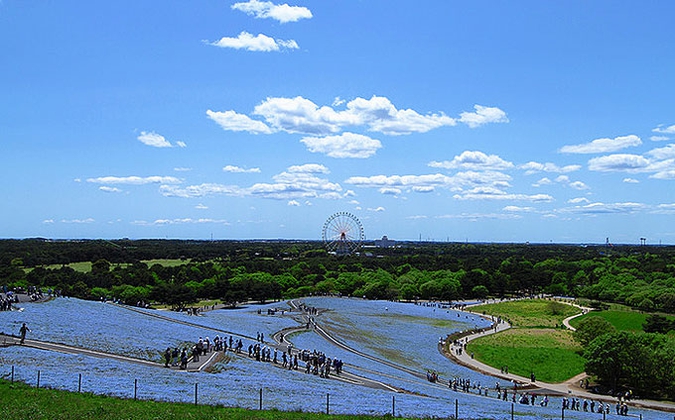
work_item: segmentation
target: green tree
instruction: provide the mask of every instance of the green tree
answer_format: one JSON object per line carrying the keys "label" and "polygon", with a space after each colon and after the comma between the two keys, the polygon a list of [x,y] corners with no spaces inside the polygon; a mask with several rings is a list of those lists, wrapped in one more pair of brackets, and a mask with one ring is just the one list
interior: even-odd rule
{"label": "green tree", "polygon": [[481,285],[477,285],[472,288],[471,292],[473,297],[480,299],[484,299],[488,297],[489,291],[485,286]]}
{"label": "green tree", "polygon": [[588,346],[593,340],[602,335],[616,332],[615,327],[604,318],[597,316],[591,316],[581,320],[574,334],[574,338],[584,347]]}
{"label": "green tree", "polygon": [[643,330],[648,333],[656,333],[665,334],[674,329],[675,329],[675,322],[662,315],[652,314],[647,317],[643,326]]}

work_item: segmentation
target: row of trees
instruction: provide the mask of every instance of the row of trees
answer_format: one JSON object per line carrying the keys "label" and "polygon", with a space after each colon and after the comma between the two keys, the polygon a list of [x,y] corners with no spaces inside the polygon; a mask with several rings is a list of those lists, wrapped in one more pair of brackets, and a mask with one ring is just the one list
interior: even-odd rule
{"label": "row of trees", "polygon": [[[436,299],[481,298],[489,295],[497,297],[527,293],[548,293],[623,303],[642,310],[675,313],[675,247],[588,247],[553,245],[408,244],[396,249],[371,249],[368,256],[335,257],[326,253],[316,242],[99,241],[53,242],[36,240],[16,241],[0,241],[0,284],[23,286],[31,285],[57,288],[72,296],[92,299],[105,295],[129,301],[142,300],[175,301],[178,295],[186,304],[202,297],[230,301],[250,299],[261,301],[317,293],[337,293],[383,299]],[[79,256],[96,256],[90,272],[78,272],[64,265]],[[169,267],[159,264],[149,265],[138,260],[141,255],[144,259],[171,258],[184,263]]]}

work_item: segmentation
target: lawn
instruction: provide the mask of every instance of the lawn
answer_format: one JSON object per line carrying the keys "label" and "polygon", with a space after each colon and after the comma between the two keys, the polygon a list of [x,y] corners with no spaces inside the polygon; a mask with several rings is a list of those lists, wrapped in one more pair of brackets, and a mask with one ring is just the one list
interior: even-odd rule
{"label": "lawn", "polygon": [[133,400],[99,396],[87,393],[71,393],[65,391],[33,388],[21,383],[11,383],[5,380],[0,380],[0,414],[3,418],[17,420],[42,420],[67,419],[88,420],[147,419],[180,420],[184,419],[203,420],[219,419],[264,420],[298,420],[302,419],[325,420],[329,419],[362,420],[374,418],[366,415],[331,415],[301,412],[286,412],[275,410],[256,411],[237,408],[225,408],[216,406]]}
{"label": "lawn", "polygon": [[564,319],[580,312],[580,309],[573,306],[554,301],[539,299],[527,299],[523,300],[509,301],[499,303],[482,305],[470,308],[474,312],[496,316],[500,316],[515,327],[530,328],[549,328],[562,325]]}
{"label": "lawn", "polygon": [[564,319],[580,312],[577,307],[559,302],[540,299],[526,299],[483,305],[472,308],[474,312],[500,317],[510,323],[512,328],[503,332],[479,338],[469,343],[466,351],[473,352],[476,359],[496,368],[508,366],[510,373],[528,377],[534,372],[540,381],[555,383],[562,382],[584,371],[584,360],[579,353],[581,348],[574,340],[570,331],[561,328]]}
{"label": "lawn", "polygon": [[613,310],[601,311],[592,311],[585,315],[574,319],[569,323],[576,328],[583,319],[595,316],[600,317],[606,320],[611,324],[619,331],[629,331],[633,332],[642,331],[642,326],[647,318],[648,314],[632,311],[611,309]]}
{"label": "lawn", "polygon": [[509,366],[509,373],[527,377],[533,372],[539,380],[551,383],[562,382],[584,371],[584,360],[579,354],[581,347],[574,341],[571,331],[550,329],[527,329],[517,328],[507,330],[501,333],[487,336],[471,341],[467,347],[467,352],[473,352],[476,358],[482,362],[495,367]]}
{"label": "lawn", "polygon": [[[166,267],[173,267],[187,264],[191,260],[187,259],[155,259],[151,260],[143,260],[142,262],[151,267],[156,264]],[[92,266],[92,262],[88,261],[84,261],[80,262],[75,262],[64,265],[78,272],[86,273],[91,272]],[[57,270],[64,266],[63,264],[52,264],[43,266],[45,269],[52,270]],[[123,268],[128,267],[128,263],[115,263],[111,264],[112,268],[119,266]],[[25,268],[26,273],[32,271],[32,268]]]}

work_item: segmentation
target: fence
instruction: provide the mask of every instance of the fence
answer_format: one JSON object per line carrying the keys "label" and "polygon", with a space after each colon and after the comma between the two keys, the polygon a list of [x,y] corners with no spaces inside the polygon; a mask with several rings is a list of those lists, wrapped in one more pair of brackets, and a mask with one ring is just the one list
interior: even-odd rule
{"label": "fence", "polygon": [[[265,410],[264,401],[265,397],[263,388],[259,388],[257,399],[257,406],[259,410]],[[449,416],[450,419],[460,420],[460,407],[459,400],[455,399],[453,404],[454,414]],[[130,388],[134,392],[128,396],[138,401],[139,387],[139,383],[138,379],[134,379],[132,388],[130,384]],[[396,395],[392,395],[391,404],[391,411],[385,412],[393,417],[397,417],[396,410]],[[199,405],[199,384],[195,382],[193,392],[194,400],[194,405]],[[510,407],[510,411],[506,416],[510,415],[511,420],[518,418],[516,411],[517,404],[511,402]],[[331,414],[330,392],[325,395],[325,414]],[[82,381],[83,377],[81,373],[78,376],[77,393],[83,392],[82,387]],[[36,382],[36,388],[40,388],[41,384],[41,371],[37,369]],[[641,413],[637,415],[615,416],[622,418],[635,418],[644,419]],[[11,366],[10,382],[15,383],[15,367]],[[565,420],[565,415],[566,411],[571,411],[562,407],[560,416],[561,420]],[[476,413],[474,408],[470,413],[463,413],[463,415],[473,416],[481,414]],[[598,420],[601,414],[602,420],[606,420],[607,412],[598,413]],[[573,412],[579,412],[574,409]]]}

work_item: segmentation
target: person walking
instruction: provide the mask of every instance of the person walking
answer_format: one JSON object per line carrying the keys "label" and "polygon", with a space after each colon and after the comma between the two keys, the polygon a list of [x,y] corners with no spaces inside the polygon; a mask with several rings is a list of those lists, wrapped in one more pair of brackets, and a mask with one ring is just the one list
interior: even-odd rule
{"label": "person walking", "polygon": [[20,329],[20,335],[21,339],[20,340],[20,344],[24,344],[25,339],[27,332],[28,332],[32,331],[27,327],[26,323],[23,323]]}

